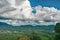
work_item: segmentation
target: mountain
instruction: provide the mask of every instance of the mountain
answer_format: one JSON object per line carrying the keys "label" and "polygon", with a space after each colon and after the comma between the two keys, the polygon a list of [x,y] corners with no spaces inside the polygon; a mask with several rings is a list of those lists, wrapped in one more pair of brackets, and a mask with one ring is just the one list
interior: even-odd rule
{"label": "mountain", "polygon": [[28,30],[26,31],[31,30],[46,30],[53,31],[55,27],[54,25],[47,25],[49,26],[43,25],[35,25],[37,26],[29,25],[24,25],[18,26],[14,26],[1,22],[0,23],[0,30],[4,30],[17,31],[22,31],[26,30],[24,31]]}

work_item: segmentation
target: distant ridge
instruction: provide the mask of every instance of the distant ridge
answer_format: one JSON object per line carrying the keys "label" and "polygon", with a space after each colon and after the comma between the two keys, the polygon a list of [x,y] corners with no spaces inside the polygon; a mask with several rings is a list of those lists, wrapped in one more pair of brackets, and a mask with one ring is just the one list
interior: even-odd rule
{"label": "distant ridge", "polygon": [[7,30],[14,31],[14,30],[18,31],[29,30],[29,29],[32,30],[48,30],[53,31],[55,27],[54,25],[47,25],[49,26],[43,25],[35,25],[37,26],[30,25],[26,25],[14,26],[8,24],[3,22],[0,22],[0,30]]}
{"label": "distant ridge", "polygon": [[1,22],[0,22],[0,27],[3,26],[13,26],[8,24],[7,23]]}

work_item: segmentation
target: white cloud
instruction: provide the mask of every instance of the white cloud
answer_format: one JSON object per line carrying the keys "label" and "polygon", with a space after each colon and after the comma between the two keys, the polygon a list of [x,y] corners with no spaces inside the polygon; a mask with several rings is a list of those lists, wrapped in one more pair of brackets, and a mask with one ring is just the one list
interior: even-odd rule
{"label": "white cloud", "polygon": [[50,20],[55,21],[60,20],[59,16],[60,14],[60,10],[55,9],[57,8],[52,7],[48,8],[50,7],[45,7],[37,6],[36,9],[37,12],[36,13],[37,16],[41,18],[43,19],[41,20]]}
{"label": "white cloud", "polygon": [[[2,7],[2,9],[0,9],[2,11],[0,12],[1,13],[0,16],[2,16],[2,17],[7,17],[7,18],[15,18],[15,19],[20,19],[22,16],[26,18],[30,18],[31,15],[31,7],[29,1],[21,0],[19,3],[21,4],[17,6],[18,1],[16,2],[16,0],[10,0],[8,1],[6,0],[7,2],[9,2],[10,5],[8,6],[6,5],[6,7],[4,6]],[[3,5],[3,3],[1,5]],[[4,1],[1,1],[4,2]],[[14,1],[14,2],[13,1]],[[24,1],[24,2],[23,1]],[[21,2],[21,3],[20,2]]]}
{"label": "white cloud", "polygon": [[[0,19],[0,22],[4,22],[12,25],[29,25],[30,24],[30,25],[42,25],[43,24],[43,25],[50,25],[50,24],[55,24],[56,22],[60,21],[59,15],[60,16],[60,10],[59,10],[53,7],[42,7],[42,6],[36,6],[36,7],[33,7],[33,8],[30,6],[30,4],[28,0],[0,0],[0,17],[4,17],[4,18],[11,18],[9,20],[7,19],[7,20],[2,20]],[[36,10],[36,14],[33,14],[32,11],[33,9]],[[4,3],[6,3],[4,4]],[[4,3],[3,2],[4,2]],[[8,3],[8,4],[7,3]],[[6,4],[7,4],[7,5]],[[2,5],[3,5],[3,6]],[[1,6],[2,6],[2,7]]]}

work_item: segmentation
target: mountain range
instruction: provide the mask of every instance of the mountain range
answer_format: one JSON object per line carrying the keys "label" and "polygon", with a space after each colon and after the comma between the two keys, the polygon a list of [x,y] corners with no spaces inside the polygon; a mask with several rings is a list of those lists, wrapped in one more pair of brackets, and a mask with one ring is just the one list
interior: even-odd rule
{"label": "mountain range", "polygon": [[44,30],[45,31],[46,30],[53,31],[55,27],[55,25],[35,25],[37,26],[30,25],[26,25],[14,26],[10,25],[6,23],[0,22],[0,30],[4,30],[2,31],[6,30],[13,31],[22,31],[35,30]]}

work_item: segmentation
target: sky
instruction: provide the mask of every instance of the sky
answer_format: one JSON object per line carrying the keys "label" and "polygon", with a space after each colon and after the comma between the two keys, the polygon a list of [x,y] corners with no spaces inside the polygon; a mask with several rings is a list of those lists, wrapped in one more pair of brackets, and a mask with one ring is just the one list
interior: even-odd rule
{"label": "sky", "polygon": [[60,10],[60,0],[30,0],[32,8],[33,7],[39,5],[43,6],[43,7],[47,6],[45,7],[54,7]]}
{"label": "sky", "polygon": [[3,22],[14,26],[25,25],[54,25],[58,22],[60,22],[60,4],[59,6],[60,1],[58,0],[28,0],[30,1],[26,0],[0,0],[0,22]]}

